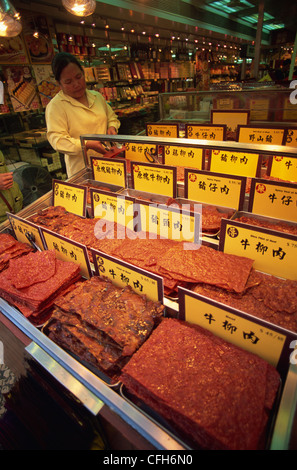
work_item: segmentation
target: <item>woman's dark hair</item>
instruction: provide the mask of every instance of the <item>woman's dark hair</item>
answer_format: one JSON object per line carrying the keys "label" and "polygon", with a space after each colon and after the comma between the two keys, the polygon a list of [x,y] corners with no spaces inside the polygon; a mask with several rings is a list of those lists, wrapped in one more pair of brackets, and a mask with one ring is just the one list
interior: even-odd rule
{"label": "woman's dark hair", "polygon": [[62,72],[67,65],[71,63],[73,63],[77,65],[83,73],[83,68],[79,62],[74,56],[69,53],[65,52],[61,52],[57,54],[53,57],[52,64],[52,69],[54,76],[57,81],[60,81],[60,77]]}

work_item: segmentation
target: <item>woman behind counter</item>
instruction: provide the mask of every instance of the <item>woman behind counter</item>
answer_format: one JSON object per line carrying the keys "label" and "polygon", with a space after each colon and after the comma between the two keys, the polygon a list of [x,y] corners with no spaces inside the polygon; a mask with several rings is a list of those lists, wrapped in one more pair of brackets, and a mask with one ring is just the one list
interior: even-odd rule
{"label": "woman behind counter", "polygon": [[[121,123],[112,109],[101,94],[96,91],[87,89],[84,74],[83,68],[74,56],[66,52],[62,52],[55,55],[52,64],[52,70],[55,78],[61,89],[49,103],[46,108],[47,137],[49,142],[54,149],[64,154],[67,174],[68,178],[84,168],[85,164],[81,145],[80,136],[88,134],[101,134],[116,135]],[[86,148],[94,150],[102,154],[105,152],[100,142],[92,141],[86,141]]]}

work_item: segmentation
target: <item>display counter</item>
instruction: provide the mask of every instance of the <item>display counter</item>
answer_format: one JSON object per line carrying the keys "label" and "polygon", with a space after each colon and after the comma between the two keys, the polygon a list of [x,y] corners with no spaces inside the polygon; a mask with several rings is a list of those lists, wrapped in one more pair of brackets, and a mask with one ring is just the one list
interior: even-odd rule
{"label": "display counter", "polygon": [[[95,374],[87,366],[65,351],[46,335],[40,327],[36,327],[15,308],[3,299],[0,299],[0,339],[4,346],[4,356],[5,362],[17,376],[21,376],[28,360],[32,360],[50,375],[58,387],[62,386],[63,392],[72,396],[71,406],[75,409],[77,402],[86,410],[87,414],[93,417],[101,416],[131,442],[136,449],[191,450],[191,446],[167,427],[161,421],[134,404],[122,394],[121,387],[108,384]],[[67,182],[80,185],[91,178],[90,163],[85,151],[84,142],[91,139],[119,144],[134,143],[139,145],[146,144],[163,146],[168,145],[187,147],[198,147],[208,151],[215,149],[236,152],[246,152],[256,155],[260,154],[270,157],[277,155],[294,159],[297,157],[295,148],[279,146],[243,144],[238,142],[209,142],[186,139],[168,139],[133,136],[101,136],[87,135],[82,137],[82,145],[86,161],[86,168]],[[290,365],[286,364],[281,388],[281,392],[273,418],[270,437],[266,447],[271,450],[297,449],[295,434],[296,422],[297,380],[296,365],[292,359]],[[18,213],[19,217],[25,219],[52,204],[53,196],[52,191]],[[177,300],[164,295],[165,316],[178,318],[180,305]],[[216,233],[214,237],[202,237],[202,244],[209,244],[218,251],[220,244],[220,234]],[[12,232],[9,222],[2,224],[0,233]],[[177,196],[184,196],[184,184],[177,186]],[[131,174],[125,189],[133,189]],[[12,339],[17,346],[12,348]]]}

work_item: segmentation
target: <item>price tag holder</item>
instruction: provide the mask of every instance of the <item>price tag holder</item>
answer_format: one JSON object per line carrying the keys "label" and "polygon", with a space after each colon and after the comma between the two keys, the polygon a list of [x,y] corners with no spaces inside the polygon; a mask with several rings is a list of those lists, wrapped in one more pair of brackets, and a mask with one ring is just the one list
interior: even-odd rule
{"label": "price tag holder", "polygon": [[209,161],[209,170],[213,172],[236,175],[247,177],[253,177],[260,176],[261,168],[261,164],[262,158],[258,154],[237,152],[233,152],[218,150],[211,150]]}
{"label": "price tag holder", "polygon": [[226,140],[226,135],[227,125],[216,125],[212,124],[206,125],[199,125],[185,124],[185,138],[204,140],[215,141],[222,141]]}
{"label": "price tag holder", "polygon": [[297,255],[297,236],[292,235],[246,224],[237,221],[222,219],[221,226],[219,246],[219,250],[228,253],[249,258],[254,260],[253,268],[265,273],[287,279],[297,280],[297,267],[296,263]]}
{"label": "price tag holder", "polygon": [[190,168],[203,169],[203,159],[204,161],[203,149],[197,148],[186,147],[176,146],[164,146],[164,161],[165,165],[180,167],[186,167]]}
{"label": "price tag holder", "polygon": [[157,157],[157,145],[148,144],[144,144],[132,143],[130,142],[125,144],[125,158],[130,161],[145,162],[153,163],[151,155]]}
{"label": "price tag holder", "polygon": [[185,209],[181,208],[167,206],[160,204],[155,204],[144,201],[138,201],[136,198],[135,203],[135,209],[140,215],[140,225],[142,232],[149,233],[152,238],[161,237],[182,242],[199,244],[201,236],[201,213],[189,211],[187,207]]}
{"label": "price tag holder", "polygon": [[177,168],[172,166],[152,164],[148,163],[147,164],[139,162],[131,162],[131,166],[132,188],[141,191],[175,198],[177,193]]}
{"label": "price tag holder", "polygon": [[263,179],[252,179],[251,184],[249,200],[249,206],[248,211],[261,215],[272,217],[276,219],[280,219],[293,222],[297,222],[297,184],[293,184],[280,182],[276,182]]}
{"label": "price tag holder", "polygon": [[243,125],[239,125],[237,129],[237,141],[243,143],[255,144],[276,145],[283,145],[284,142],[285,132],[284,128],[272,127],[267,127]]}
{"label": "price tag holder", "polygon": [[274,156],[269,159],[267,171],[268,175],[277,178],[281,179],[286,181],[297,182],[297,157],[292,157]]}
{"label": "price tag holder", "polygon": [[126,160],[108,158],[100,157],[90,157],[93,179],[100,182],[108,184],[116,185],[125,188],[127,179],[126,174]]}
{"label": "price tag holder", "polygon": [[44,242],[45,249],[50,250],[55,250],[56,255],[57,259],[64,261],[70,261],[75,263],[79,265],[81,270],[81,275],[88,279],[91,277],[91,268],[86,246],[55,233],[45,228],[42,227],[40,228]]}
{"label": "price tag holder", "polygon": [[42,237],[41,230],[40,232],[40,227],[14,214],[7,213],[8,219],[9,220],[14,233],[15,237],[18,241],[24,243],[31,244],[26,235],[27,232],[32,238],[37,247],[42,251],[44,250],[44,243]]}
{"label": "price tag holder", "polygon": [[91,201],[91,212],[92,218],[101,218],[127,227],[133,220],[134,216],[134,198],[117,194],[102,190],[97,190],[92,188],[90,189]]}
{"label": "price tag holder", "polygon": [[126,287],[128,284],[133,290],[133,291],[140,295],[145,295],[150,300],[163,302],[163,294],[164,290],[163,283],[163,278],[147,271],[125,262],[117,259],[97,250],[91,249],[96,275],[106,277],[112,281],[112,283],[120,287]]}
{"label": "price tag holder", "polygon": [[296,334],[290,332],[282,328],[238,310],[183,288],[179,286],[178,290],[179,304],[179,319],[187,321],[192,324],[196,324],[228,342],[257,355],[265,360],[275,367],[279,367],[283,371],[288,369],[289,365],[289,356],[292,352],[289,346],[292,340],[296,338]]}
{"label": "price tag holder", "polygon": [[87,188],[76,184],[65,182],[58,180],[53,180],[53,206],[62,206],[66,210],[71,213],[84,217],[86,216],[87,190]]}
{"label": "price tag holder", "polygon": [[146,123],[146,135],[149,136],[153,137],[174,138],[178,138],[179,136],[179,129],[178,124],[171,124],[151,123]]}
{"label": "price tag holder", "polygon": [[218,200],[223,207],[235,209],[239,210],[243,207],[245,195],[246,178],[241,176],[223,174],[206,171],[190,169],[185,168],[185,198],[207,204],[217,205]]}

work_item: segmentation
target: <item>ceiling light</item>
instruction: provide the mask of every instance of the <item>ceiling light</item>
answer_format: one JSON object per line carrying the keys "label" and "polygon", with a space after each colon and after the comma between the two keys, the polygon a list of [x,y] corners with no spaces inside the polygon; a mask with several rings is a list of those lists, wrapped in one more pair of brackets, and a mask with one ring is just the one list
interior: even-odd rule
{"label": "ceiling light", "polygon": [[66,10],[71,13],[77,16],[85,16],[83,17],[89,16],[93,14],[96,8],[96,1],[94,0],[62,0],[62,3]]}
{"label": "ceiling light", "polygon": [[10,3],[8,0],[0,0],[0,37],[13,37],[19,35],[22,30],[22,26],[20,20],[20,15]]}

